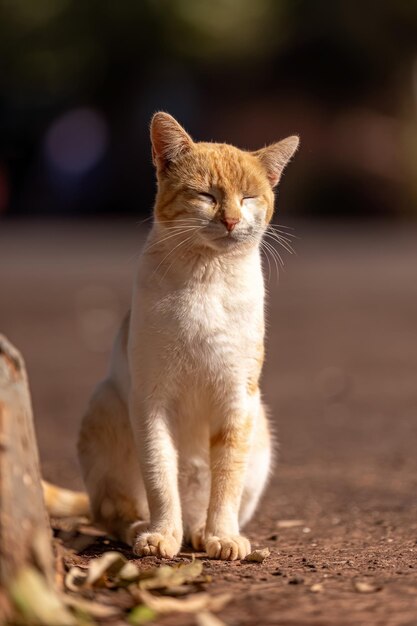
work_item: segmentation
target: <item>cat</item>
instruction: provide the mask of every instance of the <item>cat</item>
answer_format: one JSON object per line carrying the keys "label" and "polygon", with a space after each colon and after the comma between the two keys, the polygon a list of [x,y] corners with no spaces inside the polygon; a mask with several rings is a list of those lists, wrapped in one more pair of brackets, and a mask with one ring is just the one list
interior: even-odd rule
{"label": "cat", "polygon": [[[210,558],[232,560],[245,558],[251,550],[250,542],[239,530],[252,518],[270,473],[272,450],[269,426],[258,383],[264,359],[264,285],[259,244],[274,213],[274,190],[288,161],[297,149],[299,140],[295,135],[252,153],[226,144],[194,142],[180,124],[167,113],[157,112],[151,122],[152,155],[158,181],[152,228],[143,249],[134,283],[131,307],[115,340],[108,375],[96,388],[82,422],[78,444],[79,458],[93,518],[109,532],[132,546],[135,555],[172,558],[179,553],[184,539],[196,550],[204,550]],[[81,493],[77,495],[81,509],[86,506]]]}

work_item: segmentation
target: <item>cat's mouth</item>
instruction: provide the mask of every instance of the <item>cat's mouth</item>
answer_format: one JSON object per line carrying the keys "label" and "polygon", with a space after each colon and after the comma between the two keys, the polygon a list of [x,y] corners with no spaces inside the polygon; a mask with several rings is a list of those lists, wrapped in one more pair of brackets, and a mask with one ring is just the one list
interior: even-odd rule
{"label": "cat's mouth", "polygon": [[211,246],[220,251],[239,247],[247,243],[249,239],[248,236],[241,232],[236,232],[226,232],[220,235],[214,236],[209,238],[210,244]]}

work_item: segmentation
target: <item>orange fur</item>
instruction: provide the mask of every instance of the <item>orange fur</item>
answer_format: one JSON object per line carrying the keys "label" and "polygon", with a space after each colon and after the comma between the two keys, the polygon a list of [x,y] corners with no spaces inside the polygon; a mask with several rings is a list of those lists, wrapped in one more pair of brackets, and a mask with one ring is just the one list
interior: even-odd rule
{"label": "orange fur", "polygon": [[90,513],[89,499],[86,493],[68,490],[56,486],[45,481],[42,481],[43,490],[46,508],[50,515],[55,517],[78,516],[88,516]]}
{"label": "orange fur", "polygon": [[274,210],[274,187],[278,184],[283,170],[298,145],[298,137],[291,137],[251,153],[223,143],[194,142],[176,120],[166,113],[156,113],[151,124],[152,154],[157,173],[157,190],[153,226],[143,250],[135,280],[131,314],[124,322],[115,342],[108,376],[97,388],[85,416],[79,438],[79,457],[94,516],[110,531],[132,543],[136,555],[174,557],[180,549],[183,535],[212,558],[243,559],[250,551],[250,543],[239,530],[252,517],[268,476],[271,457],[271,440],[258,384],[263,364],[264,292],[260,247]]}

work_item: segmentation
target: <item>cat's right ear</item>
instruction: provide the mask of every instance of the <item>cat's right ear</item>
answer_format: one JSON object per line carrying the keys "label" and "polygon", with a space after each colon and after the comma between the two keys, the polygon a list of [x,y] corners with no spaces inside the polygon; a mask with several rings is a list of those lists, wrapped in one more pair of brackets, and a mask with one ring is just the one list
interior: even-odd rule
{"label": "cat's right ear", "polygon": [[158,112],[153,115],[150,128],[152,147],[152,154],[153,162],[159,172],[164,170],[170,162],[175,161],[181,154],[190,149],[193,143],[192,139],[177,121],[170,115],[164,112]]}

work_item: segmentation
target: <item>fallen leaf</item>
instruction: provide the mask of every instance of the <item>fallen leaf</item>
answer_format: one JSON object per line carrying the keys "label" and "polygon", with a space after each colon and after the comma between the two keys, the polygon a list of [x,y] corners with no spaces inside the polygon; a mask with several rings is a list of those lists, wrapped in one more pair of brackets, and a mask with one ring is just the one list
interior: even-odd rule
{"label": "fallen leaf", "polygon": [[173,597],[183,596],[188,595],[201,591],[199,586],[191,583],[187,583],[182,585],[171,587],[172,586],[159,590],[161,594],[166,595]]}
{"label": "fallen leaf", "polygon": [[289,520],[279,520],[276,524],[278,528],[293,528],[301,526],[304,526],[305,522],[303,520],[291,519]]}
{"label": "fallen leaf", "polygon": [[156,612],[149,607],[145,605],[139,605],[131,610],[128,616],[128,622],[133,626],[140,626],[154,620],[157,616]]}
{"label": "fallen leaf", "polygon": [[354,581],[353,584],[355,590],[359,593],[374,593],[380,591],[382,588],[382,586],[371,582],[363,581]]}
{"label": "fallen leaf", "polygon": [[177,612],[196,613],[206,610],[211,611],[219,611],[231,598],[231,594],[223,594],[217,597],[213,597],[206,593],[201,593],[183,598],[176,598],[155,596],[143,589],[139,589],[138,594],[141,601],[154,611],[161,614],[165,614]]}
{"label": "fallen leaf", "polygon": [[269,548],[266,547],[266,548],[254,550],[250,554],[246,556],[245,561],[255,562],[259,562],[260,563],[270,556],[270,552]]}
{"label": "fallen leaf", "polygon": [[136,564],[128,561],[120,570],[117,575],[118,579],[124,582],[129,583],[139,580],[140,575],[140,571]]}
{"label": "fallen leaf", "polygon": [[190,563],[180,564],[179,566],[173,567],[166,565],[146,572],[142,574],[139,580],[139,585],[140,589],[161,589],[173,587],[177,587],[186,583],[191,582],[201,575],[203,568],[203,563],[199,560],[194,560]]}
{"label": "fallen leaf", "polygon": [[210,600],[208,610],[212,612],[216,613],[220,611],[232,600],[233,596],[231,593],[224,593],[214,596],[210,596]]}
{"label": "fallen leaf", "polygon": [[9,589],[10,595],[15,605],[28,623],[42,624],[42,626],[76,626],[77,622],[73,615],[69,612],[56,592],[49,586],[39,571],[32,567],[28,566],[21,570]]}
{"label": "fallen leaf", "polygon": [[71,591],[76,592],[80,590],[85,584],[87,580],[88,576],[88,571],[75,566],[72,566],[68,572],[65,577],[65,587]]}
{"label": "fallen leaf", "polygon": [[97,585],[104,586],[106,577],[117,575],[126,564],[127,560],[121,553],[114,551],[106,552],[100,557],[90,561],[90,564],[86,584],[92,586]]}
{"label": "fallen leaf", "polygon": [[196,622],[197,626],[227,626],[224,622],[217,617],[211,613],[204,611],[196,614]]}
{"label": "fallen leaf", "polygon": [[117,606],[112,606],[70,595],[64,595],[63,599],[66,605],[85,613],[94,618],[101,619],[116,617],[122,615],[120,610]]}

